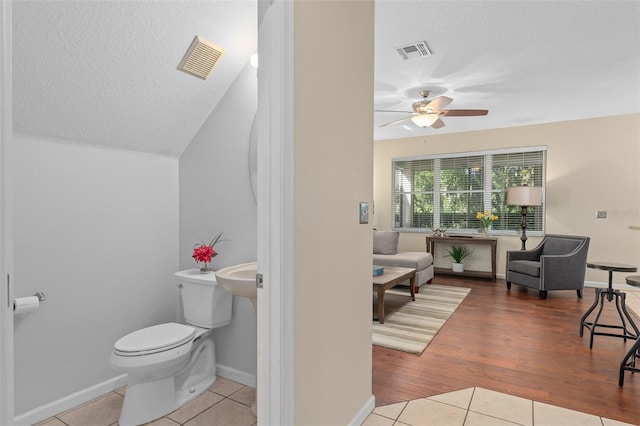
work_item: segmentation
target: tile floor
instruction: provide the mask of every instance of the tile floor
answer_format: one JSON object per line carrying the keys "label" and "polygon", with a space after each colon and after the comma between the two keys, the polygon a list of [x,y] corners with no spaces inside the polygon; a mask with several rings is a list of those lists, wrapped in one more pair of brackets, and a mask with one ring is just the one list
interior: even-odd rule
{"label": "tile floor", "polygon": [[[223,378],[219,378],[210,388],[197,398],[175,411],[162,418],[147,424],[155,426],[198,426],[202,425],[213,426],[219,425],[250,426],[257,424],[256,417],[252,414],[250,407],[255,398],[255,389]],[[117,426],[126,388],[121,388],[39,423],[38,426]]]}
{"label": "tile floor", "polygon": [[475,387],[411,401],[376,407],[362,426],[399,426],[403,425],[418,426],[512,426],[516,425],[527,426],[567,426],[571,425],[590,426],[634,426],[629,424],[583,413],[481,388]]}
{"label": "tile floor", "polygon": [[[419,426],[423,425],[436,426],[565,426],[569,425],[594,426],[634,426],[629,424],[476,387],[420,399],[377,407],[368,417],[362,426]],[[213,426],[217,425],[252,426],[258,424],[249,407],[255,397],[255,389],[219,377],[215,384],[205,393],[179,409],[162,418],[148,424],[154,426],[197,426],[202,425]],[[125,387],[41,422],[36,426],[117,426]]]}

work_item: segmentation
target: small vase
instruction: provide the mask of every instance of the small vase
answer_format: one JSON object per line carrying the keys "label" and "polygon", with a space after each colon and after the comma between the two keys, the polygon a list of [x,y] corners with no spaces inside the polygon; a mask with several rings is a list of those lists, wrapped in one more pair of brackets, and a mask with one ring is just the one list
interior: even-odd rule
{"label": "small vase", "polygon": [[480,230],[481,233],[484,238],[487,238],[489,235],[489,229],[484,227],[483,226]]}
{"label": "small vase", "polygon": [[203,266],[200,269],[200,273],[202,274],[206,274],[211,272],[211,270],[207,262],[204,262]]}

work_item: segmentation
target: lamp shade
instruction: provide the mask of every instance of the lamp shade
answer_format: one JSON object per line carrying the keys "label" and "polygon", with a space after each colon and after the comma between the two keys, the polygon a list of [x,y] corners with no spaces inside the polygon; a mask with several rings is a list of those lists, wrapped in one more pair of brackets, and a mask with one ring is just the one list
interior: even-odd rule
{"label": "lamp shade", "polygon": [[427,127],[431,126],[434,122],[438,120],[440,114],[436,114],[428,113],[426,114],[422,114],[411,117],[411,121],[415,123],[417,125],[421,127]]}
{"label": "lamp shade", "polygon": [[518,187],[509,187],[507,195],[507,205],[528,206],[537,206],[542,204],[542,187],[524,186],[520,186]]}

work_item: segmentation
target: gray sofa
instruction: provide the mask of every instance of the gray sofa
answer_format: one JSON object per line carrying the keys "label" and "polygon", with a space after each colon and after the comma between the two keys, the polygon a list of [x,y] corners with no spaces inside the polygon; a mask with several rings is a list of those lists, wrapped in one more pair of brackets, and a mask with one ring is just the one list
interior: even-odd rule
{"label": "gray sofa", "polygon": [[[434,275],[433,258],[431,254],[426,252],[398,252],[398,248],[399,232],[393,231],[378,231],[374,230],[373,241],[373,264],[381,266],[389,266],[413,268],[416,272],[415,291],[419,291],[420,286],[431,282]],[[409,286],[408,280],[401,285]]]}
{"label": "gray sofa", "polygon": [[539,294],[542,299],[546,299],[548,290],[576,290],[579,298],[581,298],[586,270],[586,262],[590,238],[582,236],[560,235],[547,234],[537,247],[531,250],[507,251],[506,272],[507,289],[511,288],[512,283],[539,290]]}

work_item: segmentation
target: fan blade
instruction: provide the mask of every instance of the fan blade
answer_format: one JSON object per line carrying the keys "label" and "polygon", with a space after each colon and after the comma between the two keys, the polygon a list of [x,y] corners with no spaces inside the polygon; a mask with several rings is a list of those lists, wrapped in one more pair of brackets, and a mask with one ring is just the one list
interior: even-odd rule
{"label": "fan blade", "polygon": [[445,124],[439,117],[431,126],[432,128],[437,129],[441,128],[445,126]]}
{"label": "fan blade", "polygon": [[374,110],[374,112],[390,112],[397,113],[412,114],[412,111],[407,111],[389,110]]}
{"label": "fan blade", "polygon": [[410,120],[412,116],[408,116],[410,117],[407,117],[397,120],[391,122],[385,123],[379,126],[379,127],[383,127],[400,123],[401,122],[408,120]]}
{"label": "fan blade", "polygon": [[444,110],[440,111],[441,114],[447,116],[483,116],[488,114],[488,110],[472,109],[456,109],[454,110]]}
{"label": "fan blade", "polygon": [[453,101],[453,99],[445,96],[441,96],[436,98],[429,103],[429,107],[434,109],[434,111],[438,111],[449,104]]}

